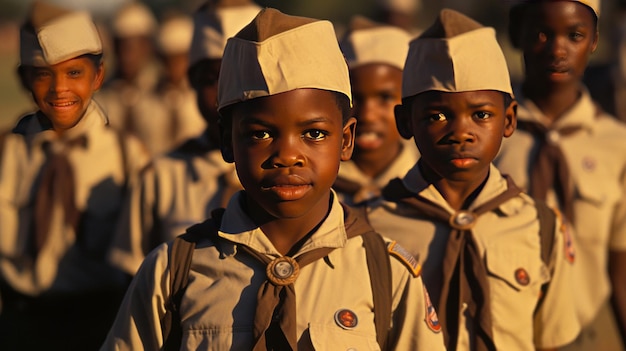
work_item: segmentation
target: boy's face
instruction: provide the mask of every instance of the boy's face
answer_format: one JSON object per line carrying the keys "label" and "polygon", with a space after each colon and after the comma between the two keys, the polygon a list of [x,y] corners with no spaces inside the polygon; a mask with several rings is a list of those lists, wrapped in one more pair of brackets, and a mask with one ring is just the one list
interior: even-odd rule
{"label": "boy's face", "polygon": [[414,137],[417,146],[421,152],[423,165],[442,178],[455,181],[470,181],[487,175],[490,164],[499,150],[502,138],[511,136],[516,126],[515,102],[505,107],[503,93],[495,91],[476,91],[451,93],[435,91],[431,91],[415,96],[409,106],[399,106],[396,112],[398,127],[404,138]]}
{"label": "boy's face", "polygon": [[353,117],[344,125],[342,121],[342,114],[335,95],[328,91],[313,89],[297,89],[288,92],[255,99],[235,107],[232,113],[232,134],[228,135],[229,130],[225,130],[224,137],[223,154],[226,160],[235,162],[238,176],[247,193],[249,210],[260,215],[268,214],[276,218],[301,218],[308,215],[321,218],[326,215],[330,197],[330,189],[336,178],[340,161],[349,159],[352,153],[355,121]]}
{"label": "boy's face", "polygon": [[524,55],[526,77],[529,81],[544,85],[557,85],[568,84],[578,85],[583,76],[590,54],[596,49],[598,37],[593,14],[590,9],[579,3],[571,1],[544,1],[531,6],[526,13],[521,29],[520,42]]}
{"label": "boy's face", "polygon": [[90,58],[82,56],[53,65],[44,67],[30,67],[27,71],[27,80],[30,84],[30,88],[34,101],[42,112],[51,122],[55,130],[61,132],[75,126],[83,116],[91,100],[93,93],[101,87],[104,75],[103,64],[96,67]]}
{"label": "boy's face", "polygon": [[174,84],[179,84],[184,81],[187,77],[186,72],[187,74],[188,64],[189,62],[187,53],[179,53],[175,54],[163,55],[163,62],[165,69],[165,74],[170,82]]}
{"label": "boy's face", "polygon": [[221,59],[207,59],[194,64],[190,71],[189,80],[191,85],[196,93],[197,105],[201,114],[209,126],[209,131],[212,139],[219,140],[219,130],[218,126],[219,114],[217,110],[218,79],[221,65]]}
{"label": "boy's face", "polygon": [[401,103],[402,71],[394,67],[383,64],[370,64],[355,68],[350,71],[352,90],[354,98],[354,107],[353,112],[358,122],[356,130],[355,147],[355,158],[364,159],[379,160],[389,156],[389,151],[396,148],[401,139],[396,127],[394,113],[394,106]]}

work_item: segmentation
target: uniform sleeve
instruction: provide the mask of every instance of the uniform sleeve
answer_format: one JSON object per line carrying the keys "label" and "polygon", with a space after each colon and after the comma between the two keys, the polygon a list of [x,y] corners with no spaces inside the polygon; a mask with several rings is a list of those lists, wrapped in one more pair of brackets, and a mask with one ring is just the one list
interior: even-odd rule
{"label": "uniform sleeve", "polygon": [[165,313],[165,302],[169,294],[169,272],[167,268],[168,246],[164,243],[148,255],[130,285],[125,296],[112,327],[103,345],[100,350],[132,351],[137,350],[159,350],[163,343],[161,320]]}
{"label": "uniform sleeve", "polygon": [[390,350],[402,351],[427,350],[431,351],[445,350],[443,336],[438,322],[436,313],[420,276],[414,277],[405,266],[394,258],[391,258],[393,281],[392,327],[388,337]]}
{"label": "uniform sleeve", "polygon": [[626,251],[626,168],[623,172],[621,182],[621,187],[620,191],[621,197],[614,209],[614,213],[612,217],[613,220],[609,245],[609,250],[620,251]]}
{"label": "uniform sleeve", "polygon": [[148,237],[153,234],[151,228],[154,228],[154,221],[157,220],[154,216],[156,204],[156,180],[154,167],[149,166],[141,172],[141,176],[129,182],[126,197],[123,203],[114,238],[113,239],[108,257],[110,263],[114,266],[131,275],[135,274],[146,254],[152,247],[146,247],[146,243],[157,242]]}
{"label": "uniform sleeve", "polygon": [[573,270],[573,254],[572,239],[569,232],[564,232],[565,227],[561,225],[560,219],[558,219],[556,227],[552,253],[549,266],[550,280],[534,318],[534,324],[535,346],[540,349],[557,347],[565,345],[574,340],[580,331],[581,327],[577,317],[573,293],[575,289]]}

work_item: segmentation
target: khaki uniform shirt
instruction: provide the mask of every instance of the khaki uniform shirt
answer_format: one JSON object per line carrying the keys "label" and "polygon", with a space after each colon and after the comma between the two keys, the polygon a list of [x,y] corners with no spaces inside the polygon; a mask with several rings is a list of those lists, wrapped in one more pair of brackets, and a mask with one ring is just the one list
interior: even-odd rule
{"label": "khaki uniform shirt", "polygon": [[[174,123],[168,110],[169,108],[155,91],[158,80],[158,69],[153,65],[148,65],[139,75],[136,81],[131,83],[118,79],[109,80],[95,96],[95,100],[101,105],[112,127],[123,132],[132,133],[142,141],[152,155],[157,155],[165,153],[173,149],[176,145],[171,133]],[[126,130],[130,125],[133,130]],[[204,130],[200,129],[198,134]]]}
{"label": "khaki uniform shirt", "polygon": [[[576,252],[575,277],[579,282],[572,292],[581,322],[585,326],[592,321],[611,293],[607,267],[608,255],[609,250],[625,251],[626,245],[626,126],[610,116],[603,113],[599,114],[587,91],[584,89],[582,96],[574,106],[555,122],[555,127],[581,125],[583,130],[568,136],[560,137],[556,142],[560,147],[568,163],[574,196],[573,205],[575,215],[572,234],[576,243]],[[504,141],[502,148],[495,162],[499,169],[512,176],[520,187],[527,189],[530,168],[529,159],[536,142],[529,133],[517,130],[510,138]],[[533,103],[518,95],[520,102],[518,109],[518,119],[546,123],[546,118]],[[548,203],[557,206],[557,202],[554,195],[549,194]]]}
{"label": "khaki uniform shirt", "polygon": [[[159,244],[172,240],[177,236],[184,233],[187,228],[210,217],[213,209],[225,206],[222,202],[228,186],[240,187],[234,165],[224,161],[218,149],[203,153],[175,152],[156,158],[142,174],[141,181],[131,187],[120,225],[116,234],[109,257],[112,263],[130,274],[135,274],[146,254]],[[204,139],[198,138],[195,142],[208,144]]]}
{"label": "khaki uniform shirt", "polygon": [[[350,160],[341,163],[337,178],[342,178],[360,185],[365,188],[370,188],[380,190],[391,180],[395,178],[404,176],[409,169],[416,163],[419,157],[419,153],[413,139],[403,142],[403,146],[400,153],[388,168],[381,174],[374,178],[364,174],[354,161]],[[355,204],[352,198],[349,194],[338,192],[341,201],[349,205]]]}
{"label": "khaki uniform shirt", "polygon": [[[498,209],[479,216],[472,230],[479,249],[486,262],[490,291],[494,341],[498,350],[534,350],[538,348],[551,348],[566,344],[575,338],[580,329],[576,316],[572,296],[573,286],[571,278],[571,264],[564,258],[565,248],[561,231],[555,231],[553,251],[547,267],[542,260],[538,218],[533,200],[525,194],[521,194],[502,204]],[[423,263],[423,278],[437,307],[442,285],[442,265],[450,229],[449,225],[415,214],[414,210],[404,205],[383,201],[373,205],[369,216],[370,222],[374,229],[387,235],[398,242]],[[410,191],[420,195],[447,210],[452,216],[455,212],[434,186],[425,181],[417,165],[403,179],[403,183]],[[491,166],[489,177],[483,189],[468,209],[472,210],[507,190],[507,182],[495,167]],[[460,327],[457,350],[471,350],[468,346],[472,337],[468,328]],[[535,312],[542,283],[550,283],[541,307]],[[517,269],[523,269],[529,278],[527,285],[515,278]],[[464,305],[459,319],[462,326],[468,321]]]}
{"label": "khaki uniform shirt", "polygon": [[[253,345],[253,325],[258,289],[266,279],[265,266],[237,248],[237,243],[244,243],[272,259],[281,256],[263,233],[245,213],[240,204],[242,191],[234,196],[224,214],[219,234],[224,240],[214,244],[207,237],[194,251],[188,286],[181,301],[181,315],[183,333],[181,350],[251,350]],[[362,238],[357,236],[348,240],[343,221],[343,208],[335,199],[329,215],[319,228],[304,244],[295,256],[319,247],[337,248],[329,254],[327,259],[320,259],[301,268],[300,273],[294,284],[296,297],[298,350],[379,350],[376,340],[373,309],[373,300]],[[156,350],[163,344],[160,318],[166,313],[164,304],[169,294],[168,244],[164,244],[153,251],[146,259],[131,284],[116,320],[101,350]],[[426,313],[425,290],[420,277],[414,277],[400,261],[392,258],[392,329],[388,337],[393,350],[444,350],[442,334],[431,332],[425,321]],[[357,315],[358,323],[353,330],[342,329],[334,320],[335,313],[342,309],[349,309]]]}
{"label": "khaki uniform shirt", "polygon": [[162,86],[157,89],[157,96],[167,110],[172,122],[173,128],[170,132],[171,144],[175,147],[192,138],[198,137],[207,128],[207,124],[198,110],[196,93],[186,81],[179,86],[167,85]]}
{"label": "khaki uniform shirt", "polygon": [[2,149],[0,172],[0,277],[14,289],[23,294],[35,296],[44,293],[54,293],[92,291],[115,284],[119,277],[105,260],[104,255],[108,248],[122,202],[125,182],[137,177],[141,168],[149,161],[137,139],[124,137],[124,142],[128,155],[124,158],[121,153],[122,147],[118,133],[106,126],[106,117],[93,101],[78,124],[63,134],[63,138],[70,140],[83,135],[86,139],[85,147],[75,146],[66,151],[74,172],[75,184],[75,203],[81,214],[81,224],[84,242],[79,245],[76,240],[77,233],[63,221],[61,202],[50,208],[52,219],[49,234],[45,245],[34,260],[28,248],[32,237],[33,203],[37,191],[38,177],[46,158],[43,148],[44,143],[58,143],[58,136],[54,131],[41,125],[35,113],[25,117],[18,123],[19,134],[8,134]]}

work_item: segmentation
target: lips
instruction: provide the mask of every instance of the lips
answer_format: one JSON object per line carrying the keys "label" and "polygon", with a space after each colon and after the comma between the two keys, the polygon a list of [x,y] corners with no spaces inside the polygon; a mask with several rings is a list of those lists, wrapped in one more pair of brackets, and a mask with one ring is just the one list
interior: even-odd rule
{"label": "lips", "polygon": [[363,149],[372,149],[380,147],[382,145],[383,139],[380,134],[372,131],[363,131],[358,133],[355,139],[356,146]]}
{"label": "lips", "polygon": [[262,191],[272,194],[282,201],[293,201],[302,198],[312,187],[311,182],[298,175],[291,174],[289,175],[281,175],[270,179],[262,184]]}

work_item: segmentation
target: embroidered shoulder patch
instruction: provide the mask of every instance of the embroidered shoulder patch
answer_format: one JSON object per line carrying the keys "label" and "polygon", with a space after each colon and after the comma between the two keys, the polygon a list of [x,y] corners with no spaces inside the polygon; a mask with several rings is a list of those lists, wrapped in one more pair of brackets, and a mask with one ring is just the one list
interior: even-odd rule
{"label": "embroidered shoulder patch", "polygon": [[439,322],[437,314],[435,309],[431,301],[427,290],[425,285],[423,289],[424,291],[424,297],[425,301],[426,311],[425,321],[429,329],[436,333],[441,332],[441,325]]}
{"label": "embroidered shoulder patch", "polygon": [[405,249],[401,246],[395,241],[393,241],[387,244],[390,255],[396,257],[400,261],[407,267],[414,277],[420,276],[421,272],[421,266],[418,262],[416,258]]}

